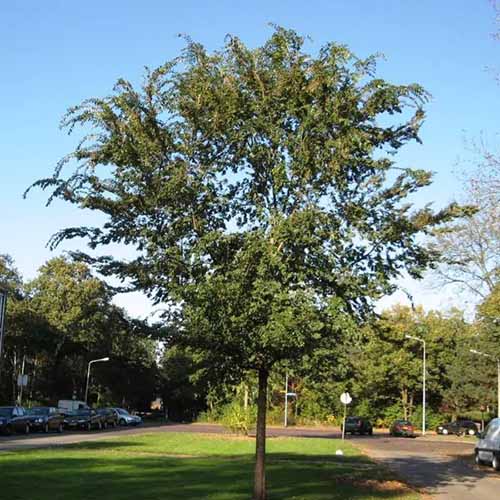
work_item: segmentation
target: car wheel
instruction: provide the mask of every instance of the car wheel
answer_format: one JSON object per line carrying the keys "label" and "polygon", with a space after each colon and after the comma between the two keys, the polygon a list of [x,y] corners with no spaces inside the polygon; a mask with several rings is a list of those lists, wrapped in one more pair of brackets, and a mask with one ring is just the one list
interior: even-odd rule
{"label": "car wheel", "polygon": [[373,430],[371,427],[370,430],[369,429],[368,433],[371,437],[373,434]]}
{"label": "car wheel", "polygon": [[482,465],[484,464],[483,459],[482,461],[479,457],[479,453],[477,451],[475,454],[474,460],[477,466],[478,465]]}
{"label": "car wheel", "polygon": [[473,429],[469,429],[468,432],[469,435],[472,436],[476,434],[476,433]]}
{"label": "car wheel", "polygon": [[61,422],[58,426],[58,430],[57,428],[58,433],[63,433],[63,425]]}
{"label": "car wheel", "polygon": [[24,434],[29,434],[30,432],[30,428],[29,424],[26,424],[24,428]]}
{"label": "car wheel", "polygon": [[500,471],[500,459],[496,454],[493,458],[492,462],[492,466],[495,471]]}
{"label": "car wheel", "polygon": [[87,431],[91,431],[91,424],[90,422],[86,424],[86,429]]}
{"label": "car wheel", "polygon": [[103,429],[107,429],[108,425],[107,422],[104,422],[103,425]]}
{"label": "car wheel", "polygon": [[448,430],[447,429],[443,429],[442,432],[443,435],[448,435]]}
{"label": "car wheel", "polygon": [[119,422],[121,426],[126,426],[126,422],[125,419],[121,418]]}
{"label": "car wheel", "polygon": [[9,425],[7,425],[5,429],[5,434],[7,435],[11,435],[12,433],[12,427]]}
{"label": "car wheel", "polygon": [[44,426],[44,433],[48,433],[49,431],[49,425],[47,422]]}

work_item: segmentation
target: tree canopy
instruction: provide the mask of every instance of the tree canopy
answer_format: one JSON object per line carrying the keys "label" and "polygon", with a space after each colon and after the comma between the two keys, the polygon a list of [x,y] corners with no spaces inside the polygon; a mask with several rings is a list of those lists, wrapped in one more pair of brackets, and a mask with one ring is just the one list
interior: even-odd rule
{"label": "tree canopy", "polygon": [[432,182],[429,171],[398,166],[394,154],[409,141],[417,141],[428,93],[418,84],[395,85],[375,76],[377,57],[357,58],[346,46],[328,42],[313,56],[304,50],[304,39],[293,31],[278,27],[261,47],[249,48],[234,36],[228,36],[222,49],[211,53],[190,39],[180,57],[148,72],[140,89],[123,79],[118,81],[111,96],[91,99],[69,110],[62,123],[70,132],[78,125],[91,132],[59,163],[53,176],[34,184],[51,192],[51,196],[105,214],[106,222],[98,227],[68,227],[53,237],[52,246],[67,238],[86,237],[91,249],[115,243],[133,245],[138,255],[129,262],[114,256],[96,257],[80,252],[74,256],[97,266],[101,272],[118,276],[131,288],[143,290],[156,301],[171,305],[169,321],[192,348],[206,352],[218,377],[255,368],[259,376],[259,406],[255,498],[264,498],[265,401],[269,370],[280,360],[296,360],[311,352],[327,337],[342,336],[369,313],[375,300],[394,289],[393,280],[405,271],[417,279],[436,257],[417,237],[463,213],[456,204],[435,212],[430,207],[414,208],[407,197]]}

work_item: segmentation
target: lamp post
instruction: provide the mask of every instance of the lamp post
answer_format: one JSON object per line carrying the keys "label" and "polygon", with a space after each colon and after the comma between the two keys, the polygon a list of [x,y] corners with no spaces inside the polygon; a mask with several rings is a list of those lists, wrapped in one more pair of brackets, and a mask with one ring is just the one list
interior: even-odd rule
{"label": "lamp post", "polygon": [[3,348],[3,340],[5,323],[6,309],[7,295],[7,291],[0,289],[0,368],[1,368]]}
{"label": "lamp post", "polygon": [[475,350],[476,349],[470,349],[470,352],[474,354],[489,358],[495,359],[497,363],[497,417],[499,417],[500,419],[500,358],[496,358],[495,356]]}
{"label": "lamp post", "polygon": [[426,343],[424,339],[406,334],[405,338],[409,339],[416,340],[422,343],[423,347],[423,386],[422,407],[422,435],[425,435],[426,431]]}
{"label": "lamp post", "polygon": [[91,360],[88,364],[87,376],[86,383],[85,398],[85,402],[87,405],[88,392],[90,376],[90,369],[92,364],[94,363],[101,362],[105,362],[109,361],[110,357],[105,357],[103,358],[98,359],[94,360]]}

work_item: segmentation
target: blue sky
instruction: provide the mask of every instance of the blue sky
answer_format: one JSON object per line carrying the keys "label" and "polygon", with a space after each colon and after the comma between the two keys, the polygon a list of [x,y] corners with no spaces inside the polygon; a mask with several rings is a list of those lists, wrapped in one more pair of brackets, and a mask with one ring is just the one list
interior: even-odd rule
{"label": "blue sky", "polygon": [[[500,41],[493,41],[495,15],[489,0],[422,0],[415,2],[400,0],[258,1],[133,1],[119,0],[72,2],[49,0],[42,2],[31,0],[0,3],[0,60],[2,67],[0,82],[0,174],[0,253],[12,254],[22,275],[30,279],[44,261],[70,245],[53,252],[44,248],[49,236],[62,227],[87,222],[87,216],[60,202],[45,209],[43,193],[33,192],[26,201],[22,199],[23,190],[34,180],[51,174],[55,162],[75,145],[76,138],[69,137],[57,127],[66,108],[88,97],[108,94],[117,78],[122,77],[139,82],[145,66],[153,67],[177,55],[184,44],[177,34],[184,33],[212,49],[222,46],[226,32],[235,34],[251,47],[262,43],[270,34],[269,21],[310,36],[309,49],[312,53],[323,43],[333,40],[347,44],[359,57],[382,51],[386,59],[379,64],[379,76],[395,83],[421,82],[433,96],[422,132],[423,145],[411,145],[399,157],[400,165],[420,167],[435,171],[435,184],[417,197],[418,204],[433,201],[439,206],[459,195],[460,184],[454,173],[457,158],[465,156],[463,137],[476,138],[483,132],[492,140],[498,131],[499,89],[487,68],[499,66]],[[428,305],[450,305],[450,298],[446,294],[426,293],[420,286],[406,283]],[[119,299],[134,314],[144,314],[148,308],[144,300],[136,297]]]}

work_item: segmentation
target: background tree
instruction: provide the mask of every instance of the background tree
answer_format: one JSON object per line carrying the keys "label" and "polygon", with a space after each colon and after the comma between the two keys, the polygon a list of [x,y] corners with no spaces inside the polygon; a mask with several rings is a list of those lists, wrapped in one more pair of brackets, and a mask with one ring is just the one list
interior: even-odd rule
{"label": "background tree", "polygon": [[24,372],[28,377],[28,386],[24,392],[25,402],[36,401],[45,404],[56,404],[58,400],[71,397],[74,390],[79,398],[84,395],[87,361],[109,355],[112,360],[95,371],[89,397],[90,403],[120,405],[137,409],[149,409],[151,401],[156,397],[157,381],[156,353],[159,329],[142,321],[132,319],[111,302],[112,296],[110,289],[104,282],[94,277],[86,265],[63,258],[53,259],[42,266],[37,277],[32,282],[24,283],[11,258],[3,255],[0,259],[0,283],[9,289],[8,315],[6,325],[5,348],[0,376],[0,402],[11,404],[17,400],[19,392],[16,382],[24,364]]}
{"label": "background tree", "polygon": [[472,160],[464,182],[466,202],[477,207],[477,212],[457,222],[452,223],[440,229],[437,234],[434,248],[442,254],[442,264],[437,270],[439,284],[456,284],[483,299],[494,289],[500,278],[500,158],[488,148],[484,141],[471,143]]}
{"label": "background tree", "polygon": [[52,356],[51,368],[53,372],[50,378],[53,384],[49,392],[53,396],[65,394],[69,397],[75,392],[82,396],[88,360],[81,354],[90,352],[98,337],[99,325],[102,321],[111,296],[103,282],[92,275],[87,265],[70,261],[60,256],[49,261],[40,268],[38,276],[29,285],[32,306],[38,314],[46,319],[51,328],[50,340]]}
{"label": "background tree", "polygon": [[[263,46],[251,50],[235,37],[228,37],[224,49],[211,53],[190,40],[180,58],[146,74],[144,85],[139,89],[120,79],[112,96],[89,100],[70,110],[62,124],[71,130],[78,125],[95,130],[59,165],[51,178],[38,181],[35,185],[52,189],[52,196],[101,212],[108,218],[104,226],[66,228],[52,239],[53,246],[66,238],[87,237],[91,248],[114,243],[132,244],[138,257],[128,262],[110,256],[93,259],[81,252],[78,257],[148,293],[156,301],[172,305],[172,320],[191,348],[211,355],[214,376],[221,380],[228,375],[236,380],[247,369],[258,373],[257,453],[254,498],[265,498],[265,426],[267,383],[271,367],[283,360],[295,361],[313,350],[324,337],[349,334],[346,326],[369,315],[374,300],[393,289],[392,280],[405,271],[417,279],[436,257],[415,238],[462,212],[456,205],[434,214],[428,207],[414,210],[405,198],[431,182],[430,174],[422,170],[395,168],[393,154],[409,141],[417,140],[427,94],[420,85],[393,85],[375,76],[375,58],[357,59],[344,45],[326,44],[314,57],[303,51],[304,40],[294,32],[278,28]],[[77,162],[67,176],[62,170],[69,162]]]}

